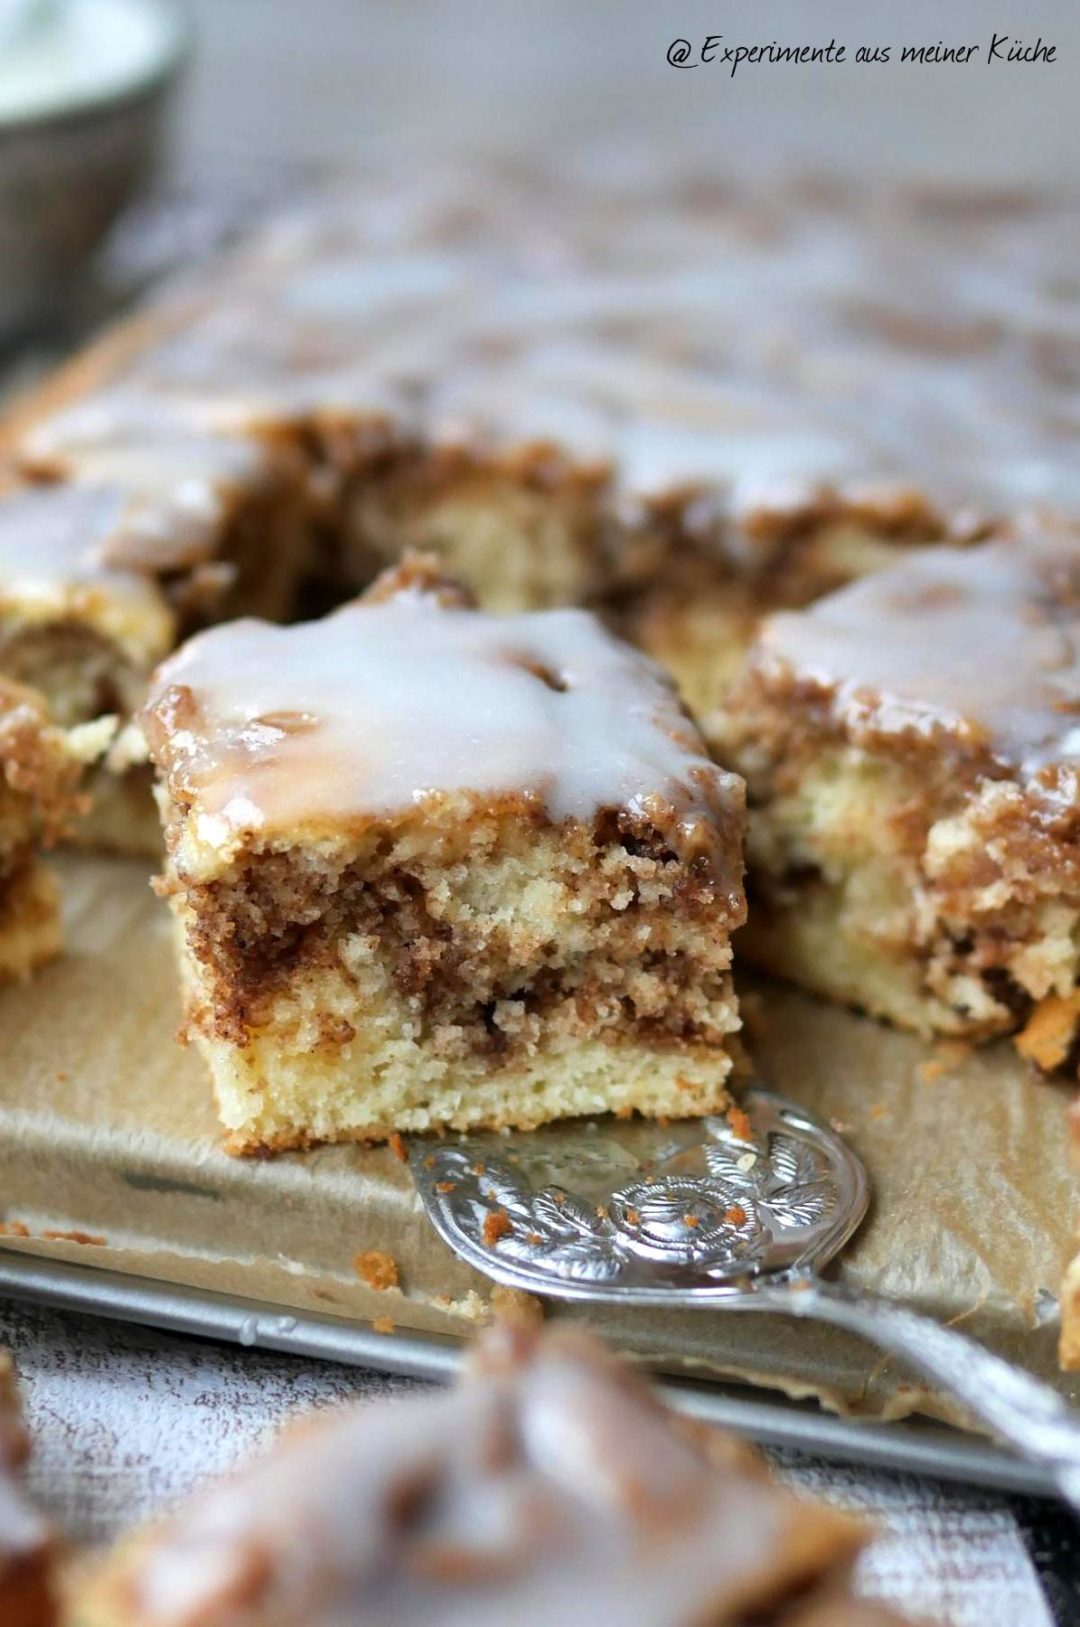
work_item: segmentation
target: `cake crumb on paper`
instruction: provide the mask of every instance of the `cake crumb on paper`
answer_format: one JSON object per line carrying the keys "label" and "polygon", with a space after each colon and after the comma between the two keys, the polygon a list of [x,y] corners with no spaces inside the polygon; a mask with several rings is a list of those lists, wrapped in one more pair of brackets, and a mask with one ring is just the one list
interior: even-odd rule
{"label": "cake crumb on paper", "polygon": [[1016,1051],[1023,1060],[1033,1063],[1043,1071],[1054,1071],[1065,1063],[1076,1040],[1080,1019],[1080,988],[1064,996],[1049,996],[1037,1004],[1023,1029],[1015,1036],[1013,1041]]}
{"label": "cake crumb on paper", "polygon": [[353,1263],[355,1272],[367,1286],[376,1291],[385,1291],[400,1288],[400,1278],[397,1263],[393,1256],[381,1250],[370,1250],[356,1254]]}
{"label": "cake crumb on paper", "polygon": [[738,1140],[750,1142],[754,1139],[752,1126],[748,1114],[740,1107],[733,1105],[726,1111],[726,1121],[733,1134]]}
{"label": "cake crumb on paper", "polygon": [[496,1285],[491,1289],[490,1302],[492,1311],[498,1319],[537,1325],[544,1320],[544,1309],[541,1301],[531,1294],[517,1289]]}

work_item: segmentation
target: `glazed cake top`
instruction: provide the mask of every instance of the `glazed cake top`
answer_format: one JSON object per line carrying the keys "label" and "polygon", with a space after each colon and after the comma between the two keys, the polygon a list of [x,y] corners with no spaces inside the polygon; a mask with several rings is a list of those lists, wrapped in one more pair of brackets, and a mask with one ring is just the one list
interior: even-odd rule
{"label": "glazed cake top", "polygon": [[757,662],[834,689],[833,709],[851,726],[889,733],[949,731],[975,748],[987,747],[1003,764],[1027,777],[1055,764],[1080,764],[1080,534],[1064,532],[1004,538],[972,552],[946,547],[924,550],[875,575],[831,594],[806,611],[775,614],[767,620],[758,640]]}
{"label": "glazed cake top", "polygon": [[337,1413],[294,1430],[263,1462],[205,1493],[140,1551],[115,1597],[143,1627],[194,1627],[242,1601],[254,1619],[315,1627],[438,1623],[442,1627],[518,1627],[599,1617],[637,1627],[755,1619],[803,1578],[841,1570],[858,1542],[858,1528],[841,1516],[800,1502],[765,1478],[739,1447],[707,1451],[612,1359],[579,1333],[536,1336],[504,1327],[484,1340],[472,1374],[450,1394]]}
{"label": "glazed cake top", "polygon": [[686,855],[728,853],[741,832],[743,782],[714,766],[659,669],[607,632],[592,615],[574,609],[498,617],[448,602],[416,585],[374,601],[355,601],[320,621],[284,627],[246,619],[195,636],[159,669],[144,716],[149,744],[175,803],[190,809],[194,841],[203,848],[231,850],[356,827],[447,795],[526,799],[554,821],[589,818],[605,807],[623,808],[669,829],[675,846]]}
{"label": "glazed cake top", "polygon": [[699,160],[625,153],[579,158],[544,170],[468,165],[372,174],[284,220],[194,289],[163,302],[149,344],[120,347],[102,363],[95,396],[36,423],[16,449],[23,463],[80,472],[107,446],[133,441],[130,478],[165,490],[173,477],[139,441],[145,421],[171,421],[178,441],[212,463],[214,438],[252,439],[281,423],[362,421],[368,444],[460,445],[494,458],[542,442],[561,448],[575,469],[601,473],[613,512],[632,521],[656,500],[676,506],[688,531],[750,562],[768,559],[772,522],[851,512],[889,531],[968,533],[1035,503],[1080,513],[1080,467],[1073,453],[1080,412],[1079,213],[1070,199],[853,187],[798,181],[741,187],[704,174]]}
{"label": "glazed cake top", "polygon": [[157,530],[156,519],[145,526],[138,502],[130,492],[116,486],[61,485],[22,488],[0,502],[0,610],[14,609],[21,623],[70,616],[98,628],[144,660],[158,660],[174,643],[174,619],[159,589],[130,560],[147,557],[157,546],[164,569],[175,558],[175,544]]}

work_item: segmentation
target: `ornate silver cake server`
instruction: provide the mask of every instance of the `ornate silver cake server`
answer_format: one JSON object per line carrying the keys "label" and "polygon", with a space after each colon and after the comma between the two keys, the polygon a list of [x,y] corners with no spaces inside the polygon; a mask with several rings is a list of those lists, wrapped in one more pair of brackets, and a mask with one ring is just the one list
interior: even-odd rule
{"label": "ornate silver cake server", "polygon": [[412,1141],[409,1161],[425,1210],[442,1239],[466,1262],[499,1283],[551,1298],[657,1307],[758,1310],[820,1320],[860,1335],[933,1381],[1023,1457],[1047,1468],[1074,1511],[1080,1512],[1080,1420],[1057,1393],[968,1338],[900,1304],[824,1280],[817,1274],[855,1233],[869,1207],[869,1185],[863,1165],[838,1134],[816,1117],[778,1096],[757,1088],[741,1097],[741,1114],[666,1124],[609,1121],[553,1127],[528,1134],[486,1134],[445,1141]]}

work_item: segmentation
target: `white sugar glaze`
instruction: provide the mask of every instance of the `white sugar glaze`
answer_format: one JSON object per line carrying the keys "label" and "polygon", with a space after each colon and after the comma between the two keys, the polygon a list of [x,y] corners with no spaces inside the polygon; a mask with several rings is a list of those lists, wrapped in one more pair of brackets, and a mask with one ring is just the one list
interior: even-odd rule
{"label": "white sugar glaze", "polygon": [[148,734],[172,791],[195,799],[201,839],[226,841],[247,830],[265,838],[318,825],[400,812],[433,793],[530,796],[554,820],[589,818],[601,807],[620,807],[649,816],[672,810],[688,841],[719,812],[741,806],[741,782],[714,767],[660,672],[583,611],[565,610],[497,617],[468,609],[443,607],[430,595],[412,589],[381,603],[347,605],[322,621],[281,628],[248,619],[200,634],[159,668],[148,710]]}
{"label": "white sugar glaze", "polygon": [[138,500],[120,488],[66,486],[28,489],[11,494],[0,506],[0,620],[12,609],[15,627],[75,620],[95,627],[147,661],[159,659],[175,640],[174,617],[158,589],[146,574],[122,563],[136,536],[145,551],[154,539],[145,530]]}

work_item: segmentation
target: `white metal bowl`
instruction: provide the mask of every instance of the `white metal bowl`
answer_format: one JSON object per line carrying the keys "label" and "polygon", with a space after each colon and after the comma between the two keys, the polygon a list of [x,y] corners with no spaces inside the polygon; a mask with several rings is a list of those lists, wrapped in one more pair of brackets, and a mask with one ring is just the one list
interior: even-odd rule
{"label": "white metal bowl", "polygon": [[6,111],[0,105],[0,340],[7,340],[62,311],[110,225],[151,174],[161,151],[169,99],[189,52],[190,36],[185,11],[173,0],[125,0],[128,6],[153,22],[153,44],[111,80],[104,74],[99,84],[76,81],[57,94],[28,97]]}

